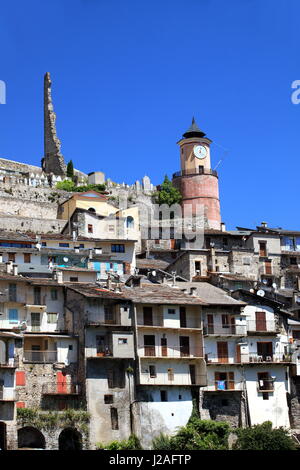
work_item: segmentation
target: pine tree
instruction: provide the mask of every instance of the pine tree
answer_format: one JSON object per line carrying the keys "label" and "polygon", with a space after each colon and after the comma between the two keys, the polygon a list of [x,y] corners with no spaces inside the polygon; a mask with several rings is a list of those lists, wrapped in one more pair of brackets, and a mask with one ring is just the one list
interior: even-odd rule
{"label": "pine tree", "polygon": [[73,179],[74,175],[74,168],[72,160],[70,160],[67,165],[67,176]]}

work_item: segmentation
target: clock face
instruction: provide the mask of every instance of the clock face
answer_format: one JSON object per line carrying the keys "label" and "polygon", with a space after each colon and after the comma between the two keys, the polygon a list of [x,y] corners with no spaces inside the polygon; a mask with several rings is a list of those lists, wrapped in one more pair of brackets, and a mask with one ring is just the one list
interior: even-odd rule
{"label": "clock face", "polygon": [[207,155],[207,151],[205,147],[201,145],[196,145],[193,150],[195,156],[200,159],[204,159]]}

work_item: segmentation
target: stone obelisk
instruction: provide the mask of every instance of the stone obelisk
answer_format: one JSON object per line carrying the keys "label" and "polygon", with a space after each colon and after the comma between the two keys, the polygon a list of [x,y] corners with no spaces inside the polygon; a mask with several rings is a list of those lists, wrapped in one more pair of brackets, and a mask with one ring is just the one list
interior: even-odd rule
{"label": "stone obelisk", "polygon": [[42,168],[45,173],[51,173],[62,176],[66,175],[66,165],[63,156],[60,151],[61,143],[57,136],[55,127],[56,115],[53,109],[51,94],[51,83],[50,74],[48,71],[44,77],[44,157],[42,161]]}

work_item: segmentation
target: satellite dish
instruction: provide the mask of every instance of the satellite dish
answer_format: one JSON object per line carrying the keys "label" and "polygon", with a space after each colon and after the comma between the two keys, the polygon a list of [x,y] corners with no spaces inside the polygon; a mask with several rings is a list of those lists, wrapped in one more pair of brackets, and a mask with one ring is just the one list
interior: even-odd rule
{"label": "satellite dish", "polygon": [[257,291],[257,295],[263,297],[264,297],[265,293],[262,289],[261,289]]}
{"label": "satellite dish", "polygon": [[277,288],[277,284],[275,283],[272,284],[273,289],[276,289]]}
{"label": "satellite dish", "polygon": [[27,328],[27,322],[26,321],[22,321],[21,325],[20,326],[21,331],[22,330],[26,330]]}
{"label": "satellite dish", "polygon": [[40,250],[41,249],[41,245],[42,244],[38,243],[36,245],[37,250]]}
{"label": "satellite dish", "polygon": [[156,276],[156,271],[154,269],[152,272],[153,277],[154,276]]}
{"label": "satellite dish", "polygon": [[250,292],[253,293],[255,292],[254,289],[250,289]]}
{"label": "satellite dish", "polygon": [[67,262],[69,259],[66,257],[64,257],[63,260],[65,262]]}
{"label": "satellite dish", "polygon": [[268,283],[267,279],[263,279],[262,283],[263,281],[263,284],[267,285],[266,284]]}

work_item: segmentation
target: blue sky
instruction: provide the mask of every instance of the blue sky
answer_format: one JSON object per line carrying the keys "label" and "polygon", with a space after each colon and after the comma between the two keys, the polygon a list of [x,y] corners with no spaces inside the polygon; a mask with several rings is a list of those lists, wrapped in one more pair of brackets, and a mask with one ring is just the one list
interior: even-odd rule
{"label": "blue sky", "polygon": [[291,103],[291,83],[300,78],[299,32],[300,5],[297,0],[147,0],[86,0],[18,1],[12,0],[1,4],[0,25],[1,55],[0,79],[5,81],[7,88],[7,103],[0,106],[0,156],[39,165],[43,154],[43,74],[49,70],[53,82],[52,93],[57,120],[57,129],[66,161],[73,160],[75,167],[86,172],[101,170],[114,181],[131,183],[147,174],[156,185],[179,169],[179,152],[176,143],[189,125],[194,114],[199,127],[213,140],[212,160],[219,173],[222,217],[228,227],[253,226],[267,220],[270,226],[300,229],[298,205],[300,106]]}

